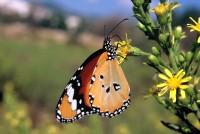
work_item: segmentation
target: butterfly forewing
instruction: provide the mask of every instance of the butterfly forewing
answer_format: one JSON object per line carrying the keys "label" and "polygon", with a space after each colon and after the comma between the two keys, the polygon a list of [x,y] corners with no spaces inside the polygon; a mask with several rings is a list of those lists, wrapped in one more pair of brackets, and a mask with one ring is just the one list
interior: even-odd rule
{"label": "butterfly forewing", "polygon": [[113,117],[118,114],[119,114],[123,111],[129,106],[130,100],[129,98],[130,94],[130,88],[128,83],[120,66],[118,61],[116,59],[110,60],[106,59],[105,61],[98,61],[97,66],[97,68],[93,74],[92,78],[95,80],[92,84],[92,85],[89,92],[90,98],[90,102],[94,111],[103,116],[109,117]]}
{"label": "butterfly forewing", "polygon": [[79,68],[73,76],[65,88],[60,98],[56,108],[56,117],[59,122],[66,123],[71,123],[78,119],[86,115],[96,113],[92,110],[91,105],[89,102],[89,91],[91,78],[96,67],[96,65],[101,55],[104,51],[103,52],[102,48],[87,58],[86,60]]}

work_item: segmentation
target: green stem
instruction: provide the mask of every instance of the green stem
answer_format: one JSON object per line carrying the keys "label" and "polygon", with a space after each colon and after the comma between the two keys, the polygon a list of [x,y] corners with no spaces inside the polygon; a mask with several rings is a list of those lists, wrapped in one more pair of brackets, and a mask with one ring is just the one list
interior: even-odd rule
{"label": "green stem", "polygon": [[195,75],[197,72],[199,67],[199,63],[194,63],[192,69],[190,73],[190,75]]}
{"label": "green stem", "polygon": [[140,13],[140,15],[144,18],[142,19],[146,20],[145,25],[146,28],[149,32],[150,36],[155,38],[154,31],[153,33],[152,27],[154,27],[154,24],[148,12],[146,14],[144,11],[142,6],[138,7],[138,9]]}
{"label": "green stem", "polygon": [[138,9],[140,13],[140,15],[144,18],[145,18],[146,21],[146,15],[141,5],[139,8],[138,6]]}
{"label": "green stem", "polygon": [[172,66],[175,72],[176,71],[177,73],[178,69],[177,64],[176,65],[175,57],[174,53],[170,47],[169,52],[169,59]]}
{"label": "green stem", "polygon": [[141,50],[141,55],[146,56],[150,56],[152,54],[142,51]]}
{"label": "green stem", "polygon": [[150,16],[149,12],[146,12],[146,16],[148,21],[150,22],[151,26],[151,27],[155,27],[154,23]]}
{"label": "green stem", "polygon": [[172,69],[166,64],[165,63],[165,62],[160,59],[160,65],[165,68],[166,68],[172,72]]}
{"label": "green stem", "polygon": [[167,24],[170,35],[172,35],[172,28],[171,23],[169,23]]}

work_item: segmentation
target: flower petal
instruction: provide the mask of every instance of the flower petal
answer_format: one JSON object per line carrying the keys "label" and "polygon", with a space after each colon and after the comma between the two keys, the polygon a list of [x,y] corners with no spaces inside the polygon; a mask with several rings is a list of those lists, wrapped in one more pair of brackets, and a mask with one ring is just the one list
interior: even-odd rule
{"label": "flower petal", "polygon": [[175,77],[177,78],[183,71],[183,69],[181,69],[176,75]]}
{"label": "flower petal", "polygon": [[197,23],[192,17],[189,17],[196,25]]}
{"label": "flower petal", "polygon": [[180,90],[181,97],[184,98],[186,97],[185,92],[184,90]]}
{"label": "flower petal", "polygon": [[198,23],[200,23],[200,16],[198,19]]}
{"label": "flower petal", "polygon": [[155,86],[159,87],[163,87],[167,85],[166,83],[161,83]]}
{"label": "flower petal", "polygon": [[[184,71],[182,72],[178,75],[177,79],[179,79],[179,80],[183,78],[183,75],[184,77],[186,73]],[[179,72],[180,72],[180,71],[179,70]]]}
{"label": "flower petal", "polygon": [[193,26],[195,25],[189,24],[187,24],[188,27]]}
{"label": "flower petal", "polygon": [[167,75],[171,78],[173,77],[172,73],[167,69],[164,70]]}
{"label": "flower petal", "polygon": [[174,90],[170,90],[170,94],[169,98],[172,99],[172,102],[176,102],[176,89],[172,89]]}
{"label": "flower petal", "polygon": [[182,89],[186,89],[190,87],[189,85],[180,85],[179,88]]}
{"label": "flower petal", "polygon": [[162,79],[164,80],[168,80],[169,78],[162,74],[157,75]]}
{"label": "flower petal", "polygon": [[199,35],[197,42],[198,43],[200,43],[200,37]]}
{"label": "flower petal", "polygon": [[180,83],[184,83],[189,81],[193,78],[190,76],[186,77],[180,81],[182,82]]}
{"label": "flower petal", "polygon": [[191,29],[190,32],[193,32],[195,30]]}
{"label": "flower petal", "polygon": [[169,88],[165,87],[162,89],[161,90],[158,94],[158,96],[163,96],[161,95],[165,94],[168,89]]}
{"label": "flower petal", "polygon": [[194,28],[193,26],[193,30],[195,30],[199,32],[200,30],[198,27],[199,26],[195,26]]}

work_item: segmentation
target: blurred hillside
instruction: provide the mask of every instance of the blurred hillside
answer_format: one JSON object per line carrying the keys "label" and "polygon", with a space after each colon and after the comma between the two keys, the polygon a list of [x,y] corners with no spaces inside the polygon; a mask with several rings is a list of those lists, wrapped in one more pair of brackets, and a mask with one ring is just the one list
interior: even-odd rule
{"label": "blurred hillside", "polygon": [[[160,133],[165,134],[174,133],[161,125],[160,120],[167,118],[169,113],[156,103],[153,97],[147,101],[143,99],[144,92],[150,88],[155,71],[147,69],[142,63],[147,59],[130,57],[123,63],[122,67],[129,82],[131,87],[132,96],[132,102],[129,108],[119,116],[112,119],[103,118],[97,115],[88,116],[75,123],[67,125],[59,123],[55,121],[55,106],[64,88],[68,81],[79,66],[90,54],[102,47],[102,43],[104,38],[104,32],[108,33],[117,23],[126,17],[117,15],[112,17],[98,18],[98,16],[86,17],[61,12],[53,10],[49,7],[31,3],[21,0],[12,1],[0,0],[0,92],[0,133],[11,134],[64,134],[68,133],[77,134],[85,133],[94,134],[94,133],[101,134],[105,133],[122,134],[141,134],[146,133],[153,134]],[[152,41],[148,41],[144,34],[140,32],[134,19],[130,18],[130,20],[121,24],[111,35],[117,34],[124,39],[126,33],[130,34],[135,33],[132,38],[133,44],[148,51],[150,51],[152,45],[158,45]],[[175,25],[184,25],[189,22],[188,16],[192,14],[194,18],[198,16],[198,12],[194,9],[190,9],[181,15],[175,14]],[[184,48],[187,49],[187,44],[191,44],[191,40],[183,39]],[[179,122],[177,118],[172,117],[167,120],[174,122]],[[186,36],[193,37],[186,28]],[[104,24],[106,26],[104,31]]]}

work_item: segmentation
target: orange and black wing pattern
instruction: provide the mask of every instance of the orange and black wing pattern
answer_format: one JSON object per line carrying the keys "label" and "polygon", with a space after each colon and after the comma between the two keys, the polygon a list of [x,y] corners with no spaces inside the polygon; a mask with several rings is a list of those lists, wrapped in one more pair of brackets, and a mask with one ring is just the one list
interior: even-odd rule
{"label": "orange and black wing pattern", "polygon": [[91,105],[89,102],[89,90],[91,78],[94,70],[95,70],[97,62],[99,58],[104,51],[105,50],[100,49],[87,58],[85,62],[80,66],[76,72],[72,77],[65,88],[57,104],[56,109],[56,117],[59,122],[64,123],[71,123],[77,120],[86,115],[92,114],[96,113],[92,110]]}
{"label": "orange and black wing pattern", "polygon": [[81,118],[86,115],[94,114],[98,114],[104,117],[109,117],[111,118],[121,113],[129,106],[130,102],[130,88],[120,65],[116,57],[116,52],[117,48],[116,46],[112,46],[111,42],[111,38],[106,37],[103,44],[103,48],[97,51],[88,57],[84,63],[83,63],[72,77],[67,85],[64,90],[60,98],[56,107],[56,117],[59,122],[64,123],[71,123]]}
{"label": "orange and black wing pattern", "polygon": [[112,48],[110,48],[107,53],[103,53],[100,57],[98,61],[96,66],[97,66],[92,76],[91,87],[89,93],[89,97],[92,108],[94,112],[96,112],[102,116],[111,118],[121,113],[129,106],[130,102],[130,88],[122,69],[115,55],[115,50],[112,51]]}

